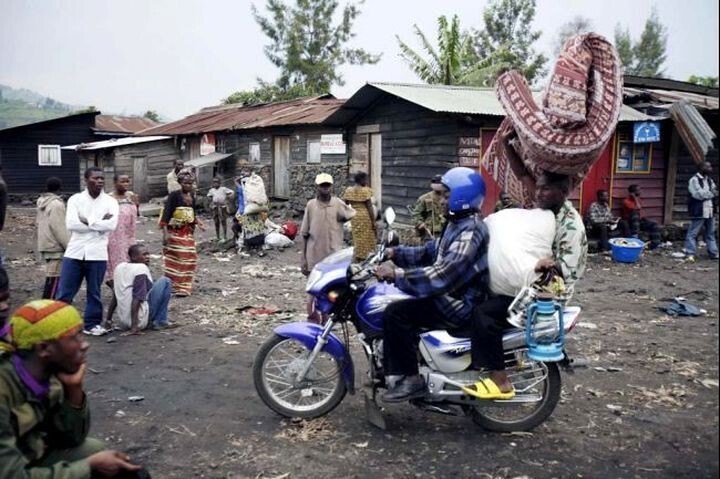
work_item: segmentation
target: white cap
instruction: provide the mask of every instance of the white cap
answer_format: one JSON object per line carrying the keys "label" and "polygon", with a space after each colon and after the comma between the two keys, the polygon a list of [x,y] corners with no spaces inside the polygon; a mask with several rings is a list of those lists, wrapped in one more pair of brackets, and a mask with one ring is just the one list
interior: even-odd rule
{"label": "white cap", "polygon": [[326,183],[333,184],[333,179],[331,175],[326,173],[321,173],[316,176],[315,181],[315,185],[320,185]]}

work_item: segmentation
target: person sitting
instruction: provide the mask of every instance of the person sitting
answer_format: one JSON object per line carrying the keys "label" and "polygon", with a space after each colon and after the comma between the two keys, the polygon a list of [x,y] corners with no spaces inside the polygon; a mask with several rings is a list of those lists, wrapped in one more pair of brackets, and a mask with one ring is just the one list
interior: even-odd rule
{"label": "person sitting", "polygon": [[597,195],[597,201],[591,204],[588,211],[588,225],[592,234],[596,235],[600,240],[598,248],[599,253],[610,251],[610,245],[608,239],[611,231],[618,229],[623,237],[630,236],[628,222],[618,217],[614,217],[609,206],[609,193],[605,190],[598,190]]}
{"label": "person sitting", "polygon": [[639,237],[640,231],[647,232],[650,238],[650,249],[656,249],[661,243],[661,232],[659,226],[654,222],[642,216],[642,208],[640,200],[641,192],[640,186],[636,184],[631,184],[628,188],[629,195],[623,200],[622,207],[622,218],[628,222],[630,235],[634,237]]}
{"label": "person sitting", "polygon": [[473,307],[483,299],[487,291],[488,279],[487,251],[488,247],[488,230],[479,213],[485,194],[485,183],[480,174],[470,168],[458,167],[449,170],[441,178],[442,191],[441,200],[447,213],[448,223],[439,239],[428,241],[424,246],[388,248],[385,256],[395,264],[383,263],[374,271],[379,280],[392,282],[402,291],[415,297],[390,304],[384,313],[384,349],[386,361],[386,374],[403,376],[382,397],[387,402],[399,402],[423,396],[426,388],[424,379],[418,374],[416,347],[419,328],[467,328],[470,324]]}
{"label": "person sitting", "polygon": [[[86,371],[86,356],[89,345],[82,336],[83,321],[75,307],[63,302],[51,300],[35,300],[24,305],[14,312],[7,326],[1,333],[0,350],[6,351],[0,358],[0,478],[32,477],[77,479],[95,477],[116,477],[133,478],[150,477],[140,466],[132,463],[125,453],[107,449],[99,440],[87,437],[90,426],[89,406],[83,383]],[[7,299],[7,285],[0,284],[0,290],[5,290]]]}
{"label": "person sitting", "polygon": [[[565,293],[559,298],[567,302],[572,295],[576,281],[581,278],[584,273],[587,256],[587,240],[584,225],[579,214],[567,199],[570,189],[570,180],[566,175],[544,172],[539,178],[536,184],[536,206],[541,209],[551,211],[555,217],[555,232],[551,247],[552,257],[540,258],[534,266],[535,273],[559,272],[565,283]],[[513,327],[507,322],[507,309],[524,284],[517,284],[511,293],[491,294],[488,300],[478,305],[474,310],[473,331],[471,341],[472,369],[488,369],[488,377],[482,378],[476,383],[463,389],[467,394],[483,399],[510,399],[516,394],[505,369],[502,340],[503,330]],[[506,253],[512,256],[513,250]]]}
{"label": "person sitting", "polygon": [[504,209],[513,208],[519,208],[519,204],[515,203],[511,196],[505,191],[501,191],[499,198],[494,208],[494,212],[500,211]]}
{"label": "person sitting", "polygon": [[116,308],[118,313],[118,322],[121,329],[127,330],[127,334],[136,334],[149,326],[153,329],[165,329],[171,327],[168,321],[168,306],[171,295],[172,285],[170,279],[164,276],[153,283],[151,274],[149,269],[150,255],[145,246],[136,243],[128,249],[129,262],[120,263],[116,268],[114,275],[114,291],[117,301],[111,303],[108,313],[109,322]]}

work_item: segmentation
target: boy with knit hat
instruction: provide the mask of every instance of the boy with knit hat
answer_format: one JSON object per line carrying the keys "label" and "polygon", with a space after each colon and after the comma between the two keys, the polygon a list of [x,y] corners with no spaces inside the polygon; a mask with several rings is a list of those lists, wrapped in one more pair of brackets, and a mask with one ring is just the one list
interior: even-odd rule
{"label": "boy with knit hat", "polygon": [[[54,300],[35,300],[26,304],[14,312],[9,322],[0,328],[0,350],[5,352],[0,357],[0,478],[32,477],[36,478],[87,479],[91,477],[148,477],[140,466],[132,464],[124,453],[105,449],[100,441],[87,437],[90,424],[89,409],[82,385],[86,369],[85,363],[88,346],[82,335],[83,320],[73,306]],[[0,284],[2,299],[7,300],[7,285]],[[0,314],[7,309],[0,307]]]}

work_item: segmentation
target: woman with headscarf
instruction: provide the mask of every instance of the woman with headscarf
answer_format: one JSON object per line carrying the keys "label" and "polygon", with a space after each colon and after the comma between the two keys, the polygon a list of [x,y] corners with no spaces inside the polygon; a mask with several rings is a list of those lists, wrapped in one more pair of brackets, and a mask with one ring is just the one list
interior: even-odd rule
{"label": "woman with headscarf", "polygon": [[364,260],[375,250],[377,235],[374,208],[372,203],[373,199],[373,191],[368,185],[368,174],[362,171],[355,174],[354,179],[355,185],[347,188],[343,195],[343,200],[355,210],[356,214],[352,221],[352,240],[354,248],[354,256],[355,260],[360,261]]}
{"label": "woman with headscarf", "polygon": [[171,192],[168,196],[159,225],[163,231],[164,273],[172,281],[172,293],[178,297],[185,297],[190,295],[192,291],[192,285],[197,265],[197,255],[194,234],[196,225],[203,230],[205,229],[201,221],[197,218],[195,196],[193,189],[194,178],[191,173],[182,172],[177,176],[182,189]]}

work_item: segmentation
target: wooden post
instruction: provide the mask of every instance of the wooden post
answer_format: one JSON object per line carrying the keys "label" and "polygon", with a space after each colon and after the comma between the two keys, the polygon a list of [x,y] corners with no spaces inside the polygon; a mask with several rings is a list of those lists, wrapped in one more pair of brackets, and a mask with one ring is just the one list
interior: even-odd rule
{"label": "wooden post", "polygon": [[666,168],[667,175],[666,176],[663,222],[664,225],[668,225],[672,222],[673,216],[676,176],[677,177],[679,142],[679,135],[677,129],[673,125],[668,161]]}

